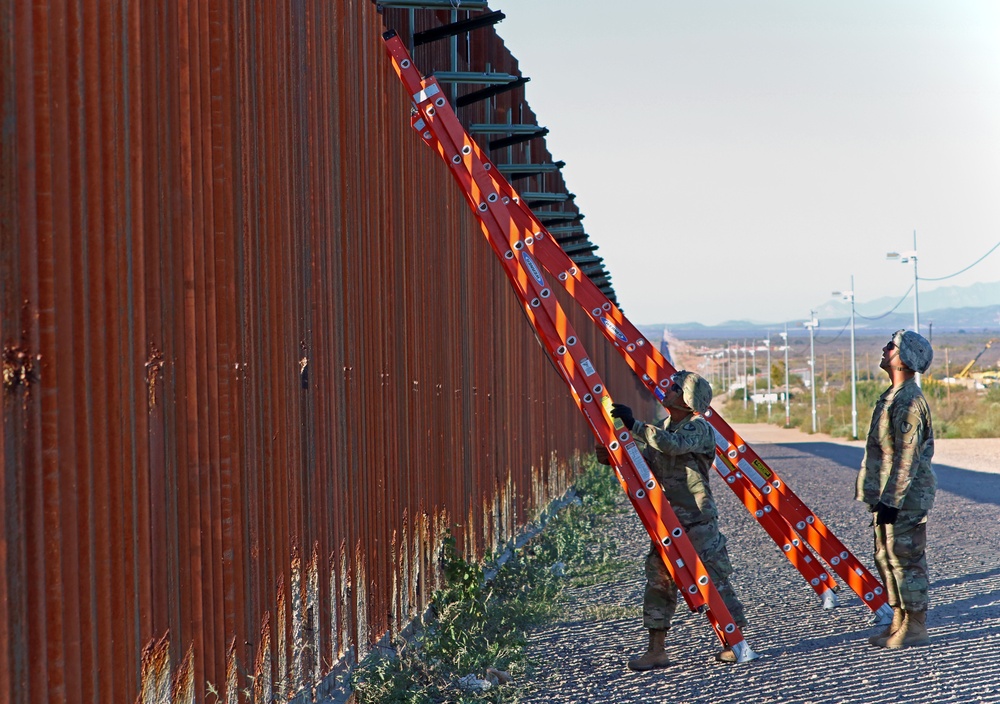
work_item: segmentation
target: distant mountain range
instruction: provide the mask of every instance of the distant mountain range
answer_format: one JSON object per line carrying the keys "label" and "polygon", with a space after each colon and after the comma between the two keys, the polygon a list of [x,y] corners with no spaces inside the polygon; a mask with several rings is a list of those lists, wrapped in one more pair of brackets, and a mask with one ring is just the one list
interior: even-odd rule
{"label": "distant mountain range", "polygon": [[[987,332],[1000,331],[1000,282],[975,284],[965,287],[951,286],[920,293],[919,307],[921,328],[926,335],[927,326],[932,324],[934,332]],[[864,302],[857,302],[855,309],[855,328],[859,334],[892,331],[913,326],[913,305],[911,295],[891,313],[885,314],[900,302],[899,298],[886,297]],[[685,337],[696,335],[715,337],[768,329],[776,331],[784,322],[766,323],[743,320],[733,320],[709,326],[698,323],[689,323],[641,326],[644,331],[668,329]],[[849,301],[832,300],[819,305],[815,310],[822,329],[840,329],[849,322],[851,310]],[[803,332],[797,324],[796,333]]]}
{"label": "distant mountain range", "polygon": [[[948,286],[920,293],[919,306],[921,318],[943,309],[966,309],[987,308],[991,306],[1000,306],[1000,281],[992,283],[977,283],[966,287]],[[890,310],[900,302],[900,298],[885,297],[866,302],[856,302],[856,316],[879,316]],[[850,302],[841,300],[830,300],[817,307],[817,317],[826,318],[850,318]],[[909,313],[912,321],[912,292],[894,312],[901,313]]]}

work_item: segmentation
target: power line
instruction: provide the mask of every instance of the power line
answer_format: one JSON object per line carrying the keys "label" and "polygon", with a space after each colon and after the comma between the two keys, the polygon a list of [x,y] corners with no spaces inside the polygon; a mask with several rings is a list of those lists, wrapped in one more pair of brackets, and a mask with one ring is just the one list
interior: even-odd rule
{"label": "power line", "polygon": [[873,317],[864,316],[859,313],[856,313],[857,316],[872,321],[879,320],[886,317],[892,313],[905,301],[909,294],[913,289],[913,285],[911,284],[907,291],[896,305],[886,313]]}
{"label": "power line", "polygon": [[1000,246],[1000,242],[999,242],[991,248],[988,252],[971,264],[957,272],[947,276],[933,278],[921,277],[917,277],[923,281],[940,281],[952,278],[970,269],[979,263],[988,256]]}
{"label": "power line", "polygon": [[844,332],[848,326],[851,320],[848,320],[838,334],[830,340],[822,341],[817,338],[815,343],[821,345],[830,344],[836,341]]}

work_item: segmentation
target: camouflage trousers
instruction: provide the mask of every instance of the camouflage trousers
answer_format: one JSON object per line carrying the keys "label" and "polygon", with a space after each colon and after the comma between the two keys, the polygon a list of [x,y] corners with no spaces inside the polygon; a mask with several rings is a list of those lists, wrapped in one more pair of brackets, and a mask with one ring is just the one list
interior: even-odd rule
{"label": "camouflage trousers", "polygon": [[[719,531],[716,519],[686,527],[686,533],[730,613],[739,627],[743,628],[746,624],[744,608],[728,581],[728,577],[733,571],[726,546],[727,538]],[[678,605],[678,589],[657,550],[655,543],[651,543],[651,548],[645,563],[646,584],[643,602],[643,626],[651,630],[667,630]]]}
{"label": "camouflage trousers", "polygon": [[888,603],[892,606],[918,612],[927,611],[929,580],[925,553],[927,512],[923,510],[900,510],[896,522],[891,525],[874,525],[875,563],[886,587]]}

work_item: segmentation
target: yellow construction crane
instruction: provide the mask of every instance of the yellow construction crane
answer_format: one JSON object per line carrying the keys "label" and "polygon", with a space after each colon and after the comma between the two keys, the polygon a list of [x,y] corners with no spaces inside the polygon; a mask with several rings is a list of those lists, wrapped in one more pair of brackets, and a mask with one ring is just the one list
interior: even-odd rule
{"label": "yellow construction crane", "polygon": [[978,360],[991,346],[995,340],[991,339],[986,344],[984,348],[954,377],[957,379],[965,378],[969,376],[969,372]]}

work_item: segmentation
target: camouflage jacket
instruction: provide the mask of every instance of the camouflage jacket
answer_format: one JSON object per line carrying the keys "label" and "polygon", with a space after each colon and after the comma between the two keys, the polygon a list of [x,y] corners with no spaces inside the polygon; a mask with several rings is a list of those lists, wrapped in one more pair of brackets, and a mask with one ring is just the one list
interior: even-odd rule
{"label": "camouflage jacket", "polygon": [[924,395],[913,378],[896,387],[890,387],[880,397],[874,409],[862,464],[856,483],[856,499],[872,505],[880,503],[907,510],[929,510],[932,506],[936,490],[936,479],[931,464],[934,448],[934,437],[930,410]]}
{"label": "camouflage jacket", "polygon": [[691,415],[677,423],[672,423],[669,416],[658,425],[640,423],[633,437],[646,445],[643,454],[682,525],[689,526],[714,518],[718,515],[709,484],[709,475],[715,452],[715,435],[709,423],[703,417]]}

